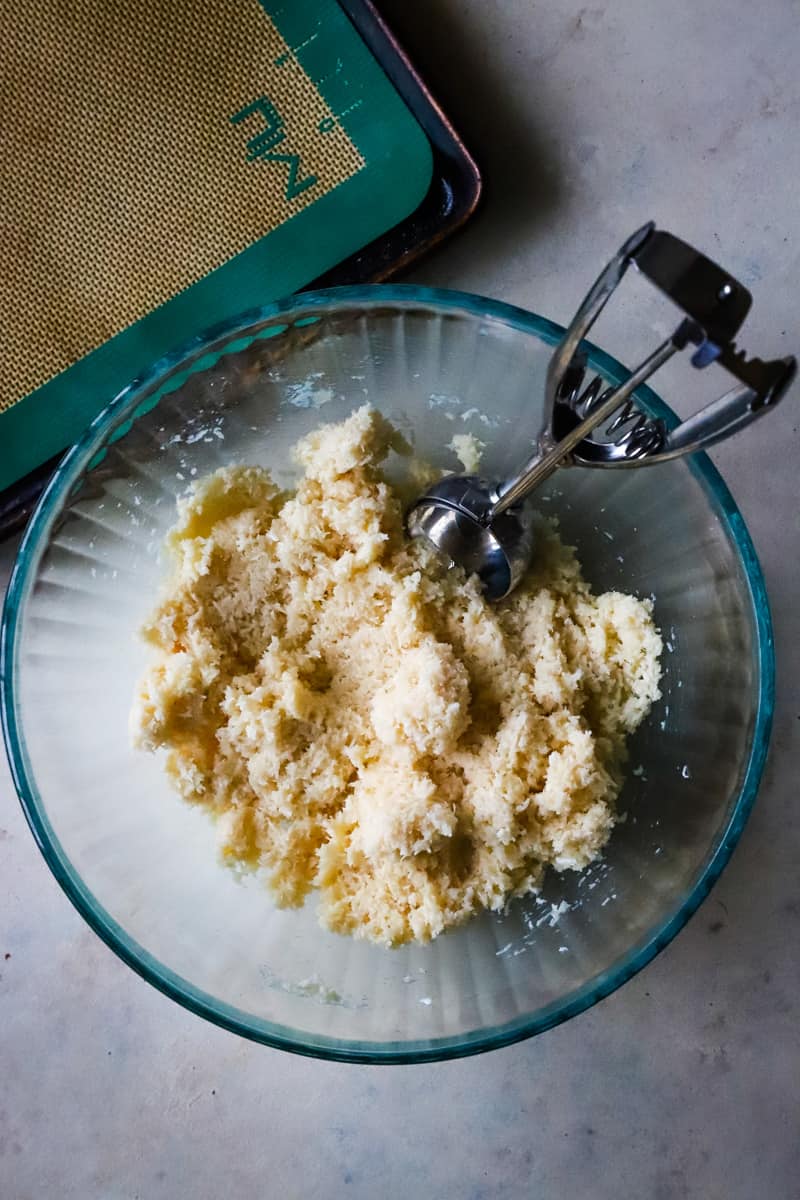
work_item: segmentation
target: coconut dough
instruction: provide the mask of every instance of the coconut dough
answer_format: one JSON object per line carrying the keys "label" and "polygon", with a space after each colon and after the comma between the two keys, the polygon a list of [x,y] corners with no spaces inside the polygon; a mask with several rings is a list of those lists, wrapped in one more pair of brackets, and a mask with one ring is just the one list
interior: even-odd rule
{"label": "coconut dough", "polygon": [[431,938],[482,909],[500,910],[510,898],[536,891],[546,868],[580,870],[599,855],[614,825],[627,735],[638,726],[659,694],[661,641],[653,623],[650,602],[619,593],[591,594],[573,550],[561,543],[553,523],[538,519],[538,555],[527,579],[506,602],[487,604],[475,579],[443,567],[429,548],[404,536],[403,503],[379,469],[397,439],[390,425],[367,406],[342,423],[320,428],[298,444],[295,455],[303,472],[294,495],[281,494],[261,467],[231,467],[199,482],[179,505],[179,520],[168,541],[174,569],[164,595],[143,633],[155,652],[136,697],[131,723],[135,742],[148,750],[167,749],[166,769],[185,800],[205,806],[217,818],[222,857],[233,865],[261,868],[281,906],[297,906],[316,889],[324,926],[387,946]]}

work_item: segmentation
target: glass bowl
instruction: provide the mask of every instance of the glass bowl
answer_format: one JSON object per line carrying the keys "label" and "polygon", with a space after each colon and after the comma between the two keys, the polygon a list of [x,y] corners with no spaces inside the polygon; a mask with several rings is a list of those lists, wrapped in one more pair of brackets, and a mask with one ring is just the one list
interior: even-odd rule
{"label": "glass bowl", "polygon": [[[381,1062],[441,1059],[500,1046],[544,1030],[592,1005],[633,975],[671,939],[705,897],[732,852],[754,800],[766,752],[773,697],[773,643],[762,576],[747,531],[726,487],[706,457],[627,472],[559,471],[537,497],[543,510],[557,515],[595,587],[652,595],[665,642],[663,698],[631,743],[631,770],[620,803],[628,819],[616,828],[602,860],[582,874],[548,875],[542,896],[515,903],[502,915],[484,915],[428,945],[387,950],[325,932],[317,924],[313,899],[301,911],[279,911],[257,878],[239,879],[217,863],[211,820],[172,793],[158,758],[130,749],[127,722],[133,689],[146,657],[135,632],[156,597],[164,568],[159,553],[179,496],[195,478],[231,462],[263,463],[286,486],[294,477],[288,448],[318,422],[340,419],[366,400],[387,413],[429,458],[455,470],[457,462],[446,446],[455,432],[475,432],[487,445],[485,468],[498,476],[519,461],[538,429],[545,368],[561,328],[530,313],[473,296],[407,286],[317,292],[278,303],[197,339],[117,397],[63,460],[27,529],[7,597],[2,638],[3,724],[15,781],[34,835],[58,881],[89,924],[135,971],[186,1007],[242,1035],[293,1051],[343,1060]],[[590,347],[590,365],[615,384],[625,377],[624,367]],[[639,402],[669,422],[675,417],[645,388]]]}

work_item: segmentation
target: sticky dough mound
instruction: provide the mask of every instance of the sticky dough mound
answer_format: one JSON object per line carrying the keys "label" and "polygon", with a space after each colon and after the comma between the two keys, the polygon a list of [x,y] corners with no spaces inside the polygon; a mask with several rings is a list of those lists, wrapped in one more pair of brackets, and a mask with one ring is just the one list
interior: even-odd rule
{"label": "sticky dough mound", "polygon": [[317,429],[295,448],[302,475],[294,495],[281,494],[261,467],[230,467],[197,484],[179,506],[179,520],[168,540],[175,570],[144,632],[154,655],[137,693],[131,719],[134,741],[146,749],[166,748],[166,767],[181,796],[216,815],[222,853],[229,863],[262,868],[281,906],[296,906],[317,889],[324,926],[387,946],[431,938],[482,909],[496,910],[539,887],[545,867],[579,870],[599,855],[613,827],[627,739],[659,695],[661,641],[654,627],[650,602],[616,592],[593,596],[572,550],[561,543],[552,523],[539,518],[537,559],[524,585],[499,606],[486,603],[475,579],[442,567],[425,545],[405,539],[402,503],[380,473],[395,432],[376,412],[365,406],[342,423]]}

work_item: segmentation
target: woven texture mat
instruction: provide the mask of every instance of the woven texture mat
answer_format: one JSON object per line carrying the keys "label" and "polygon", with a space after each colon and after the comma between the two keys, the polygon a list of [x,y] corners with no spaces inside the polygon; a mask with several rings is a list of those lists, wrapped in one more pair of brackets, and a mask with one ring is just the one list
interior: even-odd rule
{"label": "woven texture mat", "polygon": [[3,349],[0,404],[2,410],[265,235],[361,169],[362,158],[257,0],[139,0],[18,0],[0,22],[0,60],[3,77],[3,152],[0,156],[0,333]]}

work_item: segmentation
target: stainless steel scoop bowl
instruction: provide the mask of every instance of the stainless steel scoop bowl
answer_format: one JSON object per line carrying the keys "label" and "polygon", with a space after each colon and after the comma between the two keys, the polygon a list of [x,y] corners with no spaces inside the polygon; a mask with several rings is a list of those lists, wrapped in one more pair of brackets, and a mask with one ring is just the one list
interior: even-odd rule
{"label": "stainless steel scoop bowl", "polygon": [[447,560],[464,568],[468,574],[478,574],[488,598],[498,599],[508,594],[520,582],[533,554],[533,536],[530,510],[523,504],[493,516],[497,495],[486,480],[474,475],[450,475],[434,485],[415,505],[408,515],[408,530],[412,536],[427,538]]}

